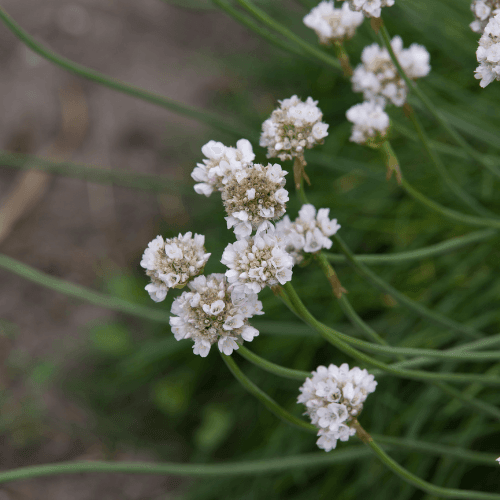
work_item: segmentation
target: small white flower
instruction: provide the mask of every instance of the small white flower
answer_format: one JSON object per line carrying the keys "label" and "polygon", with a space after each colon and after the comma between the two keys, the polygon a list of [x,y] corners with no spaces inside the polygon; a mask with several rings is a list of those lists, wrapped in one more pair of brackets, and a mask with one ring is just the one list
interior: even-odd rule
{"label": "small white flower", "polygon": [[146,269],[146,273],[151,279],[151,283],[145,287],[153,300],[159,302],[165,299],[167,293],[170,288],[183,288],[191,278],[201,273],[211,254],[205,252],[204,244],[205,236],[196,234],[192,237],[192,232],[188,232],[184,235],[181,234],[177,237],[164,240],[160,235],[150,242],[142,257],[140,265]]}
{"label": "small white flower", "polygon": [[304,149],[309,149],[323,142],[323,138],[326,137],[328,125],[321,122],[322,118],[321,110],[317,106],[317,102],[310,97],[304,102],[295,95],[290,98],[280,101],[280,107],[272,112],[271,117],[262,124],[262,133],[260,139],[260,146],[268,148],[267,157],[279,157],[282,161],[296,157],[303,157]]}
{"label": "small white flower", "polygon": [[480,80],[480,86],[484,88],[490,83],[495,80],[500,81],[500,12],[490,19],[484,30],[484,32],[479,41],[479,46],[476,53],[477,59],[480,64],[475,71],[475,78]]}
{"label": "small white flower", "polygon": [[[406,99],[408,89],[404,81],[399,75],[397,69],[394,65],[386,48],[382,48],[375,44],[364,47],[361,57],[362,63],[355,68],[352,78],[353,90],[357,92],[363,92],[364,99],[368,101],[374,100],[383,107],[387,99],[397,106],[402,106]],[[430,70],[429,61],[430,57],[425,47],[414,43],[407,49],[403,49],[403,42],[399,36],[395,36],[391,42],[392,49],[406,74],[412,80],[426,76]]]}
{"label": "small white flower", "polygon": [[495,460],[498,461],[500,465],[500,457]]}
{"label": "small white flower", "polygon": [[196,193],[209,197],[214,190],[221,190],[226,180],[227,176],[233,174],[244,166],[252,162],[255,157],[250,142],[245,139],[240,139],[237,143],[236,148],[226,146],[220,142],[210,141],[202,147],[202,152],[206,157],[202,163],[198,163],[190,176],[198,183],[194,187]]}
{"label": "small white flower", "polygon": [[350,6],[352,10],[357,11],[362,11],[366,17],[381,17],[381,7],[388,7],[394,5],[395,0],[348,0]]}
{"label": "small white flower", "polygon": [[363,145],[369,141],[381,142],[386,137],[390,123],[389,116],[384,111],[382,106],[374,101],[366,101],[350,108],[346,114],[348,120],[354,124],[350,140]]}
{"label": "small white flower", "polygon": [[357,431],[349,426],[351,421],[357,418],[369,393],[374,392],[377,384],[373,376],[366,371],[356,367],[350,370],[348,365],[344,364],[339,367],[332,364],[328,368],[320,365],[311,377],[306,380],[300,389],[300,394],[297,401],[306,406],[306,413],[310,418],[312,423],[319,428],[317,446],[328,452],[336,447],[337,440],[346,441]]}
{"label": "small white flower", "polygon": [[[229,268],[225,275],[238,293],[257,293],[266,286],[272,286],[279,283],[283,284],[291,280],[293,259],[280,245],[280,235],[270,223],[266,228],[259,231],[254,237],[240,240],[228,245],[223,253],[221,262]],[[280,264],[279,268],[273,265],[273,261]]]}
{"label": "small white flower", "polygon": [[471,28],[474,32],[482,34],[486,26],[492,17],[499,13],[500,13],[500,0],[473,0],[471,5],[471,9],[474,15],[475,19],[470,25]]}
{"label": "small white flower", "polygon": [[224,275],[220,274],[212,274],[208,276],[199,276],[188,284],[189,291],[184,292],[173,301],[170,320],[171,329],[177,341],[190,338],[194,341],[193,352],[203,357],[207,356],[212,345],[217,342],[220,351],[227,355],[231,354],[244,341],[250,341],[259,334],[258,330],[248,324],[248,319],[256,315],[262,314],[262,304],[254,293],[235,294]]}
{"label": "small white flower", "polygon": [[[266,220],[275,220],[281,217],[285,212],[288,199],[288,191],[284,188],[286,171],[282,170],[281,166],[277,164],[260,165],[250,163],[236,172],[234,176],[228,176],[226,184],[221,188],[221,196],[228,216],[226,220],[229,228],[235,226],[234,232],[239,239],[247,237]],[[244,173],[245,175],[235,175]]]}
{"label": "small white flower", "polygon": [[329,237],[333,235],[342,227],[337,223],[337,219],[329,220],[329,209],[319,209],[317,213],[315,207],[310,204],[304,204],[299,211],[299,216],[292,223],[287,215],[276,224],[276,229],[284,235],[284,248],[292,257],[295,265],[302,261],[304,252],[311,253],[317,252],[323,248],[329,249],[333,245]]}
{"label": "small white flower", "polygon": [[333,0],[328,1],[323,1],[318,5],[307,15],[303,19],[304,24],[315,31],[319,38],[320,43],[326,44],[351,38],[354,36],[357,27],[363,22],[364,18],[362,13],[352,11],[347,2],[343,3],[341,8],[335,9]]}

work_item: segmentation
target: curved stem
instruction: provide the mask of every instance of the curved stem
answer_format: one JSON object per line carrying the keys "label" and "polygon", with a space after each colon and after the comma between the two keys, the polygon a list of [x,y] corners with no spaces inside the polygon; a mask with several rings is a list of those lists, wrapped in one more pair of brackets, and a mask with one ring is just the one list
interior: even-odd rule
{"label": "curved stem", "polygon": [[421,316],[441,325],[461,333],[470,337],[478,338],[485,336],[485,334],[477,330],[466,325],[463,325],[439,313],[433,311],[407,297],[382,279],[363,264],[356,259],[341,237],[336,234],[331,237],[336,243],[349,262],[358,272],[366,277],[376,287],[385,292],[390,294],[396,301],[404,305]]}
{"label": "curved stem", "polygon": [[256,33],[258,35],[265,39],[272,44],[282,49],[295,55],[305,56],[303,51],[291,45],[286,43],[282,40],[274,35],[273,33],[266,30],[261,27],[251,19],[241,14],[238,10],[233,8],[226,0],[212,0],[212,2],[237,21]]}
{"label": "curved stem", "polygon": [[[407,482],[428,493],[436,495],[443,498],[461,499],[470,500],[500,500],[499,494],[449,488],[434,485],[418,477],[400,465],[393,459],[371,438],[364,442],[390,470]],[[362,429],[358,422],[360,430]]]}
{"label": "curved stem", "polygon": [[169,322],[170,314],[164,311],[145,306],[135,304],[125,300],[98,292],[79,285],[73,284],[64,280],[50,276],[7,256],[0,254],[0,267],[1,267],[22,277],[43,286],[72,297],[91,303],[95,305],[152,321],[167,323]]}
{"label": "curved stem", "polygon": [[264,370],[268,372],[285,378],[302,381],[311,375],[311,373],[304,371],[287,368],[271,362],[257,355],[243,346],[240,346],[236,352],[249,361]]}
{"label": "curved stem", "polygon": [[401,185],[409,195],[430,209],[445,217],[463,224],[482,227],[489,227],[497,229],[500,229],[500,219],[495,219],[482,217],[478,217],[461,213],[443,206],[432,200],[414,188],[403,178]]}
{"label": "curved stem", "polygon": [[101,73],[74,62],[51,51],[35,40],[25,31],[0,7],[0,18],[7,27],[27,46],[36,53],[60,67],[72,73],[114,90],[143,100],[207,124],[219,130],[229,134],[253,139],[255,135],[252,131],[247,131],[231,123],[229,119],[223,118],[209,112],[200,110],[195,108],[166,98],[162,96],[108,77]]}
{"label": "curved stem", "polygon": [[317,433],[317,429],[315,426],[296,417],[284,409],[269,396],[246,377],[231,357],[221,353],[221,357],[231,372],[244,388],[253,395],[273,413],[282,420],[286,422],[309,432]]}
{"label": "curved stem", "polygon": [[448,187],[460,200],[477,213],[484,216],[492,216],[494,214],[480,204],[477,200],[462,189],[460,185],[455,182],[448,172],[445,166],[438,155],[434,151],[431,146],[430,142],[421,124],[419,119],[414,110],[407,102],[405,108],[406,115],[410,118],[423,145],[427,153],[439,174]]}
{"label": "curved stem", "polygon": [[476,151],[452,128],[442,116],[437,109],[417,85],[411,80],[410,80],[401,66],[392,48],[391,43],[390,36],[386,28],[380,18],[380,37],[400,75],[404,80],[409,89],[413,91],[419,98],[427,109],[460,147],[471,157],[483,165],[492,173],[500,178],[500,169],[485,159],[481,154]]}
{"label": "curved stem", "polygon": [[500,378],[492,376],[487,376],[479,374],[443,373],[435,373],[417,370],[402,370],[395,367],[395,365],[388,365],[365,354],[352,347],[343,340],[340,333],[316,320],[301,301],[290,282],[288,282],[284,285],[282,295],[286,294],[288,300],[292,307],[292,311],[318,331],[326,340],[346,354],[358,360],[397,376],[410,379],[430,382],[437,381],[443,381],[459,383],[465,383],[476,382],[493,386],[500,386]]}
{"label": "curved stem", "polygon": [[162,192],[170,192],[199,198],[192,188],[190,189],[178,181],[173,180],[160,176],[127,171],[110,169],[78,164],[66,161],[62,162],[54,162],[45,158],[39,157],[34,155],[18,154],[13,154],[6,151],[0,150],[0,165],[14,168],[36,170],[102,184],[112,184],[129,188],[149,191]]}
{"label": "curved stem", "polygon": [[[477,231],[460,237],[453,238],[449,240],[420,249],[401,252],[384,255],[357,254],[353,256],[357,262],[361,263],[370,264],[398,263],[440,255],[449,252],[459,249],[469,244],[474,243],[488,239],[498,234],[496,230],[490,229]],[[345,255],[321,252],[330,262],[343,264],[349,261]]]}
{"label": "curved stem", "polygon": [[[357,460],[371,456],[372,452],[362,445],[357,445],[341,450],[337,450],[333,453],[318,452],[267,459],[238,462],[225,462],[216,464],[115,462],[96,461],[64,462],[53,464],[30,466],[0,472],[0,483],[46,476],[88,473],[119,473],[138,474],[173,475],[199,477],[206,477],[222,475],[232,476],[261,474],[281,472],[293,468],[322,467],[337,463],[343,463]],[[400,438],[374,435],[376,440],[391,449],[395,448],[411,451],[420,451],[428,454],[453,457],[465,461],[494,467],[498,467],[495,456],[489,453],[475,452],[455,447]]]}
{"label": "curved stem", "polygon": [[339,61],[328,54],[303,40],[290,30],[273,19],[249,0],[237,0],[237,2],[253,16],[268,27],[280,34],[301,48],[304,52],[309,54],[337,69],[342,69]]}

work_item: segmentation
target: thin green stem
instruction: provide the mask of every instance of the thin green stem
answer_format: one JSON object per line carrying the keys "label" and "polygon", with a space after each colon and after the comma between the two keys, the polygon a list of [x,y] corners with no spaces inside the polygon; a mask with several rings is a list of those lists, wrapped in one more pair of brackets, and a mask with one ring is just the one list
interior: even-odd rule
{"label": "thin green stem", "polygon": [[304,371],[287,368],[271,362],[257,355],[243,346],[240,346],[236,352],[246,359],[260,368],[268,372],[285,378],[302,381],[311,375],[311,373]]}
{"label": "thin green stem", "polygon": [[483,337],[485,334],[473,328],[455,321],[439,313],[433,311],[407,297],[382,279],[363,264],[357,260],[340,236],[337,234],[332,237],[340,249],[354,269],[364,276],[375,286],[381,290],[389,294],[397,301],[418,314],[436,323],[461,333],[470,337]]}
{"label": "thin green stem", "polygon": [[[453,251],[461,248],[470,244],[489,239],[498,234],[497,230],[489,229],[477,231],[460,237],[453,238],[449,240],[423,248],[419,249],[385,255],[378,255],[356,254],[354,257],[357,262],[367,264],[393,264],[432,257]],[[348,262],[348,258],[344,255],[322,252],[330,262],[337,264],[343,264]]]}
{"label": "thin green stem", "polygon": [[402,175],[398,159],[389,141],[385,140],[381,145],[380,149],[383,154],[387,170],[386,179],[389,180],[394,172],[395,177],[398,184],[401,185],[402,179]]}
{"label": "thin green stem", "polygon": [[337,299],[341,299],[347,291],[341,284],[339,279],[335,271],[321,251],[313,255],[330,283],[333,293]]}
{"label": "thin green stem", "polygon": [[417,370],[402,370],[392,365],[388,365],[365,354],[360,352],[340,338],[344,335],[318,321],[308,310],[302,302],[290,282],[287,282],[282,289],[282,295],[286,295],[294,313],[314,328],[330,343],[346,354],[362,362],[402,378],[432,382],[436,381],[441,382],[467,383],[476,382],[486,385],[496,386],[500,386],[500,378],[491,376],[487,376],[480,374],[444,373],[435,373]]}
{"label": "thin green stem", "polygon": [[295,33],[276,21],[255,5],[249,0],[237,0],[238,3],[254,17],[267,26],[292,42],[301,48],[304,52],[309,54],[337,69],[341,69],[341,66],[338,60],[325,52],[306,42],[302,38],[298,37]]}
{"label": "thin green stem", "polygon": [[303,430],[310,432],[316,433],[317,429],[315,426],[296,417],[284,409],[269,396],[246,377],[237,365],[231,356],[220,354],[223,360],[231,372],[244,388],[254,396],[275,415],[282,420]]}
{"label": "thin green stem", "polygon": [[[476,361],[497,360],[500,356],[500,351],[497,351],[491,358],[492,350],[484,353],[468,353],[463,351],[452,353],[434,350],[423,349],[403,348],[394,348],[388,345],[386,341],[380,337],[378,333],[362,320],[353,308],[346,297],[342,296],[338,301],[344,312],[355,326],[357,326],[379,345],[375,346],[362,341],[358,341],[342,334],[341,338],[347,342],[353,344],[370,351],[380,352],[391,355],[395,355],[401,360],[405,359],[401,356],[414,355],[419,352],[423,355],[448,359],[458,356],[461,361]],[[442,382],[433,382],[433,384],[452,397],[456,398],[466,406],[471,406],[477,410],[487,415],[496,419],[500,419],[500,410],[494,406],[483,402],[457,390],[449,385]]]}
{"label": "thin green stem", "polygon": [[200,110],[126,83],[110,78],[99,72],[78,64],[51,51],[38,42],[25,31],[0,7],[0,18],[13,33],[18,38],[27,46],[36,53],[60,67],[72,73],[114,90],[151,103],[207,124],[219,130],[232,135],[254,139],[256,135],[251,131],[247,131],[235,124],[230,120],[209,112]]}
{"label": "thin green stem", "polygon": [[14,154],[0,150],[0,165],[14,168],[36,170],[102,184],[112,184],[129,188],[157,192],[167,192],[181,194],[194,197],[198,197],[194,190],[189,188],[181,182],[165,178],[165,177],[113,169],[102,168],[74,163],[66,161],[62,162],[54,162],[47,159],[32,155],[18,154]]}
{"label": "thin green stem", "polygon": [[500,227],[500,219],[495,219],[483,217],[479,217],[461,213],[443,206],[432,200],[411,186],[406,179],[403,179],[401,184],[405,191],[416,200],[430,209],[449,219],[453,220],[466,225],[482,227],[489,227],[499,229]]}
{"label": "thin green stem", "polygon": [[234,19],[272,44],[294,55],[298,55],[304,57],[305,55],[302,50],[285,42],[281,39],[277,37],[271,32],[261,27],[250,18],[244,15],[225,0],[212,0],[212,2]]}
{"label": "thin green stem", "polygon": [[403,467],[394,460],[372,439],[366,443],[384,464],[393,472],[407,482],[428,493],[434,494],[444,498],[472,500],[500,500],[499,494],[449,488],[434,485],[418,477]]}
{"label": "thin green stem", "polygon": [[500,178],[500,169],[487,160],[479,153],[472,148],[448,123],[433,104],[419,87],[411,80],[410,80],[401,66],[392,48],[391,43],[390,36],[383,22],[379,32],[383,44],[389,52],[390,56],[400,75],[404,80],[409,89],[417,95],[427,109],[460,147],[471,157],[483,165],[492,173]]}
{"label": "thin green stem", "polygon": [[94,305],[126,314],[157,322],[165,323],[169,322],[170,314],[164,311],[140,305],[135,304],[125,300],[98,292],[79,285],[73,284],[64,280],[50,276],[16,260],[5,255],[0,254],[0,267],[5,269],[22,277],[45,287],[75,298],[88,302]]}
{"label": "thin green stem", "polygon": [[[31,479],[37,477],[89,473],[118,473],[139,474],[172,475],[197,477],[255,475],[260,474],[272,474],[296,468],[301,469],[312,467],[325,467],[333,464],[350,462],[369,457],[373,454],[366,446],[356,445],[347,449],[337,450],[333,453],[318,452],[259,460],[236,462],[226,462],[215,464],[197,464],[122,462],[87,461],[65,462],[53,464],[30,466],[0,472],[0,483]],[[400,438],[374,435],[379,442],[390,449],[396,448],[405,451],[419,451],[433,455],[454,457],[467,462],[480,464],[493,467],[498,467],[494,454],[475,452],[454,447]]]}
{"label": "thin green stem", "polygon": [[[500,343],[500,334],[496,334],[485,338],[444,350],[441,352],[454,353],[461,353],[478,349],[488,349],[495,345]],[[395,363],[390,365],[399,368],[404,368],[424,366],[431,363],[434,361],[426,357],[413,358],[413,359]]]}
{"label": "thin green stem", "polygon": [[458,198],[470,208],[480,215],[491,217],[494,214],[480,204],[475,198],[470,195],[457,184],[450,175],[440,158],[434,151],[431,146],[430,142],[421,124],[419,119],[414,110],[407,102],[405,106],[406,115],[410,118],[422,143],[428,155],[442,179],[448,187],[455,195]]}

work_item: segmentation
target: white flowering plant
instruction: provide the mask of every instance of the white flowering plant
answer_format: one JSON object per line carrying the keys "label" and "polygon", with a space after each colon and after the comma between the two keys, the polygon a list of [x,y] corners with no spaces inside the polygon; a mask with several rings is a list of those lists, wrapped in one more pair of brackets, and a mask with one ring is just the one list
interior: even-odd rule
{"label": "white flowering plant", "polygon": [[[84,77],[201,120],[213,128],[192,138],[193,156],[185,160],[187,188],[182,194],[190,220],[180,228],[160,228],[143,241],[142,257],[136,263],[144,275],[142,305],[58,285],[61,291],[159,324],[158,338],[117,364],[116,373],[132,373],[162,395],[166,429],[176,419],[193,451],[187,464],[163,451],[166,463],[155,464],[156,472],[207,476],[205,488],[193,486],[193,498],[375,498],[435,498],[498,499],[500,436],[498,300],[498,233],[500,229],[498,96],[494,89],[500,73],[500,7],[492,0],[474,0],[470,7],[443,0],[423,0],[425,15],[403,0],[301,1],[301,15],[282,1],[277,9],[248,0],[213,0],[215,5],[278,47],[270,60],[246,66],[245,81],[277,79],[247,94],[214,101],[227,115],[197,110],[97,75],[43,49],[0,9],[3,22],[43,56]],[[72,472],[113,470],[109,463],[62,464]],[[232,475],[281,474],[279,480],[231,480]],[[444,19],[455,19],[461,52],[444,26]],[[37,473],[0,472],[0,481]],[[244,57],[232,62],[235,75],[245,65]],[[137,473],[136,465],[115,468]],[[135,188],[149,180],[137,175]],[[392,473],[374,466],[374,457]],[[128,183],[116,173],[114,183]],[[99,172],[84,174],[99,181]],[[149,179],[151,190],[160,181]],[[152,471],[147,463],[140,472]],[[229,453],[239,460],[228,462]]]}

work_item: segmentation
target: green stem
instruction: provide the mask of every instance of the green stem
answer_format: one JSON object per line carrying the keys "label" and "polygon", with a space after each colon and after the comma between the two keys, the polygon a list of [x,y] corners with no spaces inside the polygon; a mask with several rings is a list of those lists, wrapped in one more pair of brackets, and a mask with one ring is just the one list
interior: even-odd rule
{"label": "green stem", "polygon": [[471,157],[483,165],[492,173],[500,178],[500,170],[490,162],[483,158],[483,156],[472,148],[448,123],[433,104],[416,84],[410,80],[401,66],[392,48],[391,43],[390,36],[384,24],[381,23],[380,33],[381,39],[400,75],[404,80],[409,90],[413,91],[419,98],[427,109],[460,147]]}
{"label": "green stem", "polygon": [[434,485],[420,478],[404,468],[394,460],[372,439],[366,443],[384,464],[393,472],[407,482],[428,493],[434,494],[444,498],[472,500],[500,500],[499,494],[449,488],[442,487]]}
{"label": "green stem", "polygon": [[335,52],[338,59],[342,68],[344,77],[347,79],[351,78],[353,74],[353,70],[350,63],[349,57],[345,49],[344,45],[342,41],[336,40],[333,45],[334,45]]}
{"label": "green stem", "polygon": [[226,0],[212,0],[212,2],[234,19],[272,44],[294,55],[298,55],[304,57],[303,51],[285,42],[267,30],[260,26],[251,19],[232,7]]}
{"label": "green stem", "polygon": [[375,286],[381,290],[389,294],[398,302],[422,316],[442,326],[452,329],[470,337],[483,337],[485,334],[477,330],[466,325],[463,325],[439,313],[433,311],[407,297],[382,279],[363,264],[358,261],[338,234],[331,237],[336,243],[349,262],[360,274],[365,276]]}
{"label": "green stem", "polygon": [[347,291],[341,284],[339,279],[335,271],[321,251],[313,255],[330,283],[333,293],[337,299],[341,299]]}
{"label": "green stem", "polygon": [[68,161],[60,162],[54,162],[47,159],[32,155],[18,154],[14,154],[0,150],[0,165],[27,170],[36,170],[102,184],[112,184],[129,188],[150,191],[175,193],[195,197],[199,197],[196,193],[180,182],[159,176],[126,171],[95,167],[87,165],[76,164]]}
{"label": "green stem", "polygon": [[415,199],[432,210],[447,218],[458,222],[467,225],[482,227],[489,227],[499,229],[500,227],[500,219],[495,219],[483,217],[478,217],[461,213],[443,206],[432,200],[414,188],[404,179],[403,179],[401,184],[407,193]]}
{"label": "green stem", "polygon": [[311,375],[311,373],[304,371],[287,368],[271,362],[257,355],[243,346],[240,346],[236,352],[249,361],[264,370],[268,372],[285,378],[302,381]]}
{"label": "green stem", "polygon": [[275,415],[282,420],[290,424],[313,433],[317,433],[317,428],[313,425],[302,420],[296,417],[284,409],[269,396],[246,377],[237,365],[231,356],[228,356],[221,353],[221,357],[231,372],[244,388],[254,396]]}
{"label": "green stem", "polygon": [[292,42],[301,48],[304,52],[309,54],[337,69],[342,69],[339,61],[323,51],[308,43],[284,26],[276,21],[255,5],[249,0],[237,0],[238,3],[254,17],[267,26]]}
{"label": "green stem", "polygon": [[[385,340],[380,337],[378,333],[362,320],[353,308],[346,297],[344,296],[338,301],[344,312],[355,326],[357,326],[380,346],[375,346],[371,343],[369,350],[365,342],[353,342],[354,339],[342,335],[341,338],[349,343],[356,344],[367,350],[377,351],[392,355],[396,354],[401,361],[403,355],[408,355],[410,350],[412,355],[419,351],[424,355],[422,351],[426,351],[432,357],[440,357],[445,358],[457,356],[464,362],[464,354],[468,361],[475,361],[497,359],[500,357],[500,351],[496,351],[494,358],[490,358],[492,351],[484,353],[464,353],[464,351],[454,353],[432,350],[424,350],[408,348],[408,350],[390,347]],[[487,415],[496,419],[500,419],[500,409],[492,405],[483,402],[474,398],[466,393],[462,393],[449,385],[441,382],[433,382],[433,384],[449,395],[457,399],[466,406],[471,406],[475,409]],[[386,346],[381,348],[380,345]]]}
{"label": "green stem", "polygon": [[[341,450],[337,450],[333,453],[318,452],[259,460],[236,462],[226,462],[215,464],[146,463],[136,462],[114,462],[95,461],[65,462],[53,464],[30,466],[0,472],[0,483],[57,475],[92,473],[114,473],[172,475],[197,477],[253,475],[258,474],[272,474],[296,468],[301,469],[313,467],[325,467],[333,464],[350,462],[369,457],[373,453],[364,446],[358,445]],[[379,442],[391,449],[395,448],[411,451],[420,451],[428,454],[453,457],[469,462],[494,467],[498,467],[496,456],[488,453],[474,452],[460,448],[393,437],[375,436]]]}
{"label": "green stem", "polygon": [[[357,262],[367,264],[388,264],[418,260],[439,255],[459,249],[470,244],[489,239],[498,234],[496,230],[490,229],[477,231],[460,237],[453,238],[449,240],[423,248],[419,249],[385,255],[376,255],[356,254],[354,257]],[[324,252],[322,253],[330,262],[343,264],[348,262],[347,256],[343,255]]]}
{"label": "green stem", "polygon": [[135,304],[125,300],[98,292],[48,275],[5,255],[0,254],[0,267],[38,284],[69,296],[88,302],[97,306],[102,307],[130,315],[157,322],[165,323],[169,322],[170,314],[162,310],[158,310],[148,307]]}
{"label": "green stem", "polygon": [[440,382],[442,381],[458,383],[466,383],[477,382],[485,385],[500,386],[500,378],[492,376],[487,376],[479,374],[445,373],[435,373],[417,370],[402,370],[395,367],[395,365],[388,365],[365,354],[352,347],[341,339],[342,334],[316,320],[301,301],[290,282],[287,282],[283,288],[283,294],[286,294],[293,312],[314,328],[330,343],[346,354],[360,361],[402,378],[432,382],[436,381]]}
{"label": "green stem", "polygon": [[219,130],[229,134],[254,139],[254,133],[243,129],[233,124],[227,119],[206,111],[202,111],[195,108],[166,98],[162,96],[108,77],[101,73],[74,62],[57,54],[46,48],[34,39],[25,31],[0,7],[0,18],[9,29],[27,46],[36,53],[60,67],[72,73],[114,90],[143,100],[207,124]]}
{"label": "green stem", "polygon": [[477,200],[461,188],[453,179],[448,172],[445,166],[438,155],[434,151],[431,146],[430,142],[422,126],[418,117],[412,107],[406,102],[405,107],[406,115],[410,118],[423,145],[427,153],[439,174],[448,187],[460,200],[477,213],[484,216],[492,216],[494,214],[481,205]]}
{"label": "green stem", "polygon": [[384,159],[387,169],[386,179],[389,180],[392,176],[393,172],[399,186],[402,182],[402,176],[398,159],[389,141],[387,140],[382,143],[382,145],[380,149],[384,156]]}

